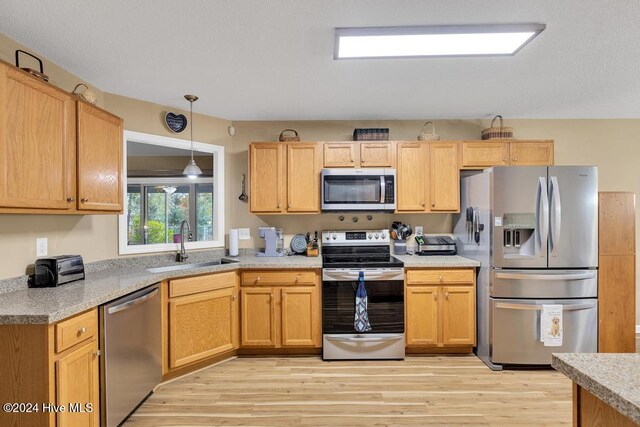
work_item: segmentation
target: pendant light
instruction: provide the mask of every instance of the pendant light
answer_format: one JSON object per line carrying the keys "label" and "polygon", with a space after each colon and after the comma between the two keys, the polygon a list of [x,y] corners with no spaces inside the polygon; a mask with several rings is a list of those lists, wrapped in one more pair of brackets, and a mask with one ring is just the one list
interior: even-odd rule
{"label": "pendant light", "polygon": [[197,165],[193,157],[193,129],[192,112],[193,102],[197,101],[198,97],[194,95],[184,95],[185,99],[190,102],[190,116],[189,120],[191,123],[190,129],[191,135],[191,158],[187,165],[184,169],[183,174],[187,176],[192,179],[198,178],[196,177],[202,174],[201,169]]}

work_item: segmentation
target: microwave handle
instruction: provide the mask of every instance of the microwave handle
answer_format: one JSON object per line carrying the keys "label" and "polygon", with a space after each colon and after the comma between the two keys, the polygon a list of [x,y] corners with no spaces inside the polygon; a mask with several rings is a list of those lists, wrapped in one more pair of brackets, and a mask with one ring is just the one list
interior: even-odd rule
{"label": "microwave handle", "polygon": [[381,191],[380,198],[380,204],[384,204],[385,202],[385,187],[386,189],[385,181],[385,177],[386,176],[382,175],[380,177],[380,187]]}

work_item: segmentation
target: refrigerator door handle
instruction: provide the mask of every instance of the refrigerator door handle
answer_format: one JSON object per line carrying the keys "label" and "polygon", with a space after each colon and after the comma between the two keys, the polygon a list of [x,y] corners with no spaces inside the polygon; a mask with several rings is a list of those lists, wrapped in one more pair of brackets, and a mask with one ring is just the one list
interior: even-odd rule
{"label": "refrigerator door handle", "polygon": [[539,177],[536,205],[537,213],[536,211],[538,223],[537,225],[538,229],[538,234],[540,249],[540,256],[543,257],[547,254],[543,250],[543,244],[548,240],[549,220],[549,207],[546,178],[544,177]]}
{"label": "refrigerator door handle", "polygon": [[534,274],[512,273],[496,273],[496,279],[512,279],[519,280],[517,279],[528,280],[545,280],[549,281],[562,280],[575,280],[596,279],[596,271],[589,271],[587,272],[564,274]]}
{"label": "refrigerator door handle", "polygon": [[[495,307],[498,308],[520,310],[528,310],[541,311],[544,307],[541,305],[526,304],[506,303],[496,303]],[[563,311],[573,311],[587,309],[592,309],[596,307],[596,302],[591,302],[589,303],[575,304],[563,305]]]}
{"label": "refrigerator door handle", "polygon": [[552,206],[551,215],[551,224],[552,228],[550,233],[551,255],[556,255],[560,240],[561,226],[561,205],[558,181],[556,176],[552,176],[550,179],[551,190],[550,188],[551,208]]}

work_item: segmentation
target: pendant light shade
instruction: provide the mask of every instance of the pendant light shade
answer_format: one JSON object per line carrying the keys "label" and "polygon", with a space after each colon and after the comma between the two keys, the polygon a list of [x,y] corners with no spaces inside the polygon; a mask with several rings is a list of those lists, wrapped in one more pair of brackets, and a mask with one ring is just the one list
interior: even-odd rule
{"label": "pendant light shade", "polygon": [[186,175],[190,178],[194,179],[198,176],[202,174],[201,170],[197,165],[194,159],[192,158],[184,169],[183,174]]}
{"label": "pendant light shade", "polygon": [[193,102],[197,101],[198,97],[194,95],[184,95],[185,99],[190,102],[190,119],[189,117],[190,125],[191,154],[191,158],[187,165],[184,169],[183,174],[192,179],[194,179],[198,176],[202,174],[201,170],[197,165],[193,157],[193,123],[192,118]]}

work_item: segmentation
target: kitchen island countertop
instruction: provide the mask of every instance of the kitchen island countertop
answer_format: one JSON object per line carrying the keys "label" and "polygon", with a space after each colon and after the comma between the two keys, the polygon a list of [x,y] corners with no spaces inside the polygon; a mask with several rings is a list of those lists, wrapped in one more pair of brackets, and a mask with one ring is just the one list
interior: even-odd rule
{"label": "kitchen island countertop", "polygon": [[577,384],[636,423],[640,424],[640,354],[632,353],[562,353],[553,355],[552,367],[565,375]]}

